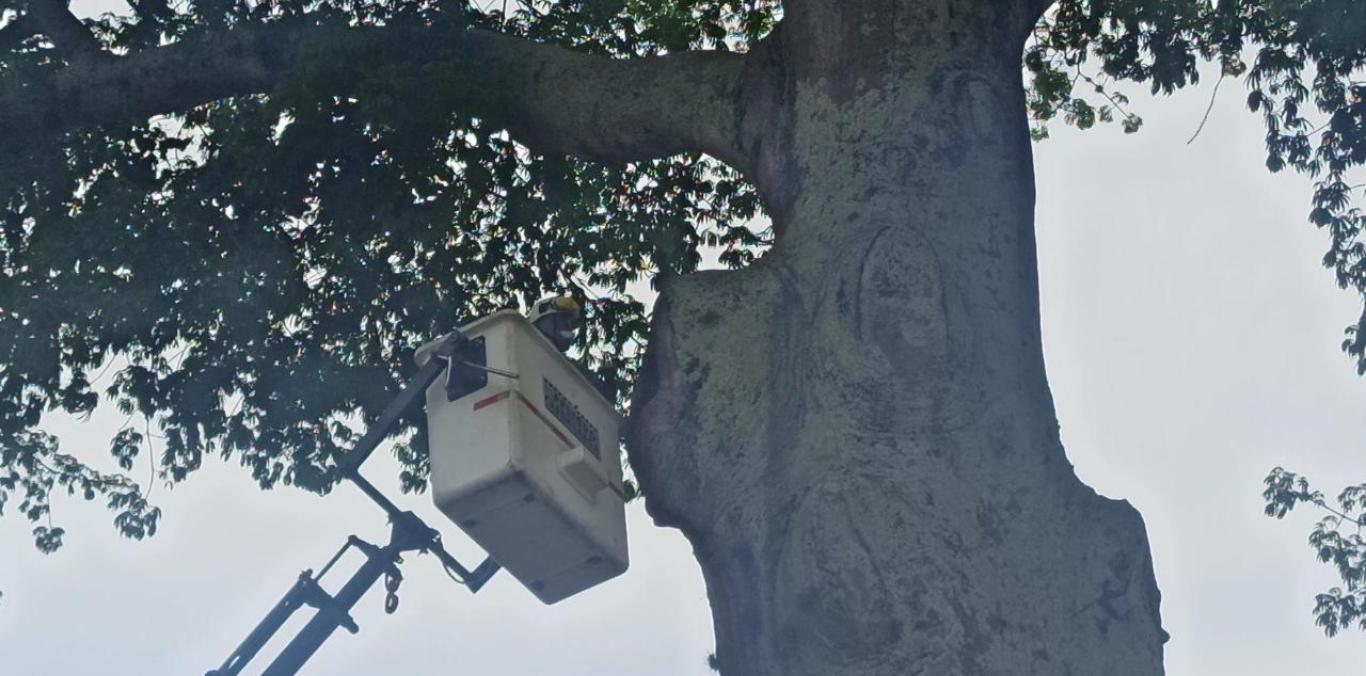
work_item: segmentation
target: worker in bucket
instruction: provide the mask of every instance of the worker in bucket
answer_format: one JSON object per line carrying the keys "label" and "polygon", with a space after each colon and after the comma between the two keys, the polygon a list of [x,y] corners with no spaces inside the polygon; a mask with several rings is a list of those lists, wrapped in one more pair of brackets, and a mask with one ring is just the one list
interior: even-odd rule
{"label": "worker in bucket", "polygon": [[[528,315],[529,320],[561,353],[567,353],[581,328],[582,307],[570,295],[560,295],[545,298],[535,303]],[[592,371],[578,360],[573,360],[576,367],[595,387],[603,396],[612,401],[618,396],[618,387],[610,372],[598,373]]]}
{"label": "worker in bucket", "polygon": [[579,326],[581,311],[579,304],[569,295],[559,295],[545,298],[535,303],[527,318],[562,353],[568,351],[575,339]]}

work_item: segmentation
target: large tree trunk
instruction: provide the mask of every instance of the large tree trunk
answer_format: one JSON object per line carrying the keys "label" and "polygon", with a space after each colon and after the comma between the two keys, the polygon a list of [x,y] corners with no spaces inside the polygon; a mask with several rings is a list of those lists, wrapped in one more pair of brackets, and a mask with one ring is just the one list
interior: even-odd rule
{"label": "large tree trunk", "polygon": [[780,32],[756,54],[768,64],[747,83],[767,105],[753,105],[743,137],[747,165],[771,206],[779,236],[775,249],[749,269],[669,279],[656,308],[652,340],[632,419],[631,456],[657,522],[680,528],[696,548],[713,606],[719,667],[727,675],[1001,674],[1152,675],[1163,673],[1159,601],[1142,521],[1129,504],[1101,497],[1077,480],[1060,444],[1042,359],[1033,221],[1033,175],[1020,75],[1020,49],[1036,10],[1025,3],[879,0],[840,3],[792,0]]}

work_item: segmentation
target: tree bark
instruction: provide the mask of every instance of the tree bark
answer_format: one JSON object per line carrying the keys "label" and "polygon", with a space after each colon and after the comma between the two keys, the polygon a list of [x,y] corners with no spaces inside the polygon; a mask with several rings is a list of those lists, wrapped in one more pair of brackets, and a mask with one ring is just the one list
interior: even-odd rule
{"label": "tree bark", "polygon": [[634,403],[629,448],[651,512],[659,523],[680,528],[696,549],[713,607],[719,669],[733,675],[1051,674],[1149,676],[1163,673],[1159,600],[1142,520],[1128,504],[1099,496],[1076,478],[1061,446],[1042,359],[1033,222],[1033,176],[1020,70],[1023,37],[1035,17],[1033,3],[870,0],[844,3],[794,3],[778,34],[755,55],[766,65],[767,106],[743,137],[751,174],[772,206],[780,236],[773,250],[749,269],[668,279],[657,305],[645,372]]}

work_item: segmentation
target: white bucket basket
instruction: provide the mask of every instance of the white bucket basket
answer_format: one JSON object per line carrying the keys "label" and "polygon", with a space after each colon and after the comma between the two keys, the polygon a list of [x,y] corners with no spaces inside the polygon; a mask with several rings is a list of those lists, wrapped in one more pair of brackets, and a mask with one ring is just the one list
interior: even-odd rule
{"label": "white bucket basket", "polygon": [[[503,567],[545,603],[554,603],[625,572],[628,562],[619,438],[620,418],[611,403],[520,313],[506,309],[460,328],[468,340],[481,341],[490,370],[486,384],[449,402],[443,377],[426,391],[432,493],[435,504]],[[417,350],[419,365],[429,360],[439,340]]]}

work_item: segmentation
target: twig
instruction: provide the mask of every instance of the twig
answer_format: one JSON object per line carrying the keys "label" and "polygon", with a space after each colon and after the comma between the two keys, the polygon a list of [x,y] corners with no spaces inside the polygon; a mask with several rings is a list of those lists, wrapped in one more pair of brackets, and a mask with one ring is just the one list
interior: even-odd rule
{"label": "twig", "polygon": [[1225,78],[1226,74],[1222,73],[1214,88],[1207,108],[1198,127],[1190,138],[1186,143],[1188,145],[1192,144],[1204,129],[1214,106],[1220,86]]}
{"label": "twig", "polygon": [[155,484],[156,466],[155,453],[150,426],[150,418],[145,418],[146,442],[147,442],[149,463],[149,479],[147,489],[143,496],[144,500],[149,499]]}

